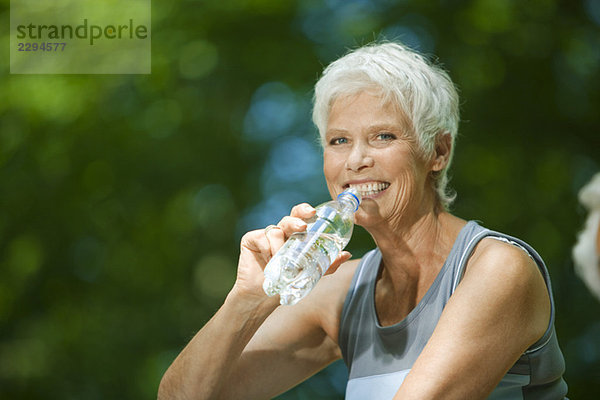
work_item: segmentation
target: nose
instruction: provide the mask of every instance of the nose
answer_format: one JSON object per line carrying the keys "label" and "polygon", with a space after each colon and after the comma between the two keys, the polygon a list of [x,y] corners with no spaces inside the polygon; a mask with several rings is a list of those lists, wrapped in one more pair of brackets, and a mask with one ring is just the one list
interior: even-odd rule
{"label": "nose", "polygon": [[372,167],[374,161],[371,155],[370,155],[368,147],[364,144],[358,142],[353,145],[349,154],[346,160],[346,169],[351,171],[358,172],[365,168]]}

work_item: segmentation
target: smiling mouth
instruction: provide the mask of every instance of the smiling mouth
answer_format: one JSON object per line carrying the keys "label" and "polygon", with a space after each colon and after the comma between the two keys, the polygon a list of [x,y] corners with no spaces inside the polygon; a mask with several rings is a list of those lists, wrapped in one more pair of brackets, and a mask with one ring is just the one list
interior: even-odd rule
{"label": "smiling mouth", "polygon": [[364,183],[354,184],[350,184],[344,185],[345,189],[350,187],[356,189],[360,194],[362,198],[367,197],[374,196],[386,190],[391,184],[387,182],[366,182]]}

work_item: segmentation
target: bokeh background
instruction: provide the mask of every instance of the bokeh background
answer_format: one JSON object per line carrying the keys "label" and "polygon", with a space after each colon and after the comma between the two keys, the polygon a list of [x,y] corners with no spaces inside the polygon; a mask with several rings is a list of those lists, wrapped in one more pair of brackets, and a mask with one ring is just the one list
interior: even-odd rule
{"label": "bokeh background", "polygon": [[[566,376],[572,399],[594,399],[600,395],[600,306],[574,273],[570,252],[586,215],[577,201],[577,192],[600,167],[600,0],[403,0],[221,0],[152,2],[152,75],[10,75],[8,68],[9,0],[1,0],[0,36],[3,44],[0,73],[0,399],[154,399],[162,373],[186,343],[218,308],[233,283],[241,234],[276,221],[302,200],[317,204],[328,199],[321,171],[321,158],[310,116],[312,88],[323,67],[349,49],[381,38],[398,39],[423,52],[437,56],[458,85],[462,98],[462,119],[451,183],[458,193],[454,214],[527,240],[543,255],[551,271],[557,308],[556,327],[567,364]],[[343,399],[347,370],[340,361],[279,398],[284,399]],[[360,227],[348,247],[358,257],[373,245]]]}

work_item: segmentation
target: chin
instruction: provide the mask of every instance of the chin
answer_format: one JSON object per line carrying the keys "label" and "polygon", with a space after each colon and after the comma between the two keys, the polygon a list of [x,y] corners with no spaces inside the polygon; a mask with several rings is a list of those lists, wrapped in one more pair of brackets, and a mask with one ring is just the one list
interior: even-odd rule
{"label": "chin", "polygon": [[361,204],[361,208],[356,212],[355,217],[355,224],[360,226],[366,229],[370,226],[376,225],[382,221],[382,217],[379,213],[379,207],[377,207],[376,203],[372,202],[375,206],[374,207],[364,203]]}

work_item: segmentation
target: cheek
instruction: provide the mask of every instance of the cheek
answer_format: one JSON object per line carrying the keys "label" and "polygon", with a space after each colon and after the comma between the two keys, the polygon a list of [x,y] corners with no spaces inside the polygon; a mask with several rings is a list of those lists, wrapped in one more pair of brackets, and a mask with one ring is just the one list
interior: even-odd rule
{"label": "cheek", "polygon": [[415,196],[416,183],[413,175],[405,171],[397,175],[397,196],[394,203],[395,207],[400,209],[405,208],[407,203]]}
{"label": "cheek", "polygon": [[325,152],[323,156],[323,171],[326,179],[334,178],[338,174],[343,170],[343,165],[344,163],[342,157],[336,157],[333,155],[327,153],[329,152]]}

